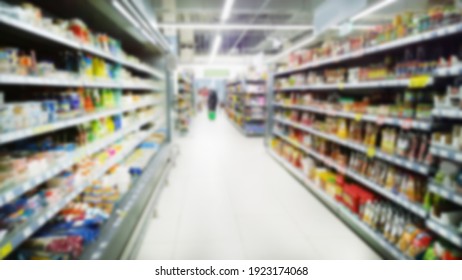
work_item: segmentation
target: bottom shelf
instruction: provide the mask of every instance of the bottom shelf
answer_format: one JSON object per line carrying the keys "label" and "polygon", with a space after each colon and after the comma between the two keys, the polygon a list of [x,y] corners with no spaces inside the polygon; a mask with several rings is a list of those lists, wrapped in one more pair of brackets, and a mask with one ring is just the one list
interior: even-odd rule
{"label": "bottom shelf", "polygon": [[260,136],[264,136],[264,132],[258,131],[253,130],[245,129],[228,116],[228,119],[232,125],[236,127],[236,129],[244,135],[247,136],[251,137],[253,136],[257,137]]}
{"label": "bottom shelf", "polygon": [[133,184],[130,190],[119,203],[113,214],[101,230],[101,233],[97,241],[91,245],[85,250],[80,259],[85,260],[90,260],[103,259],[107,260],[124,259],[129,259],[136,254],[136,246],[133,245],[133,240],[143,240],[142,232],[137,232],[136,228],[144,228],[146,225],[146,220],[142,218],[143,214],[147,212],[151,213],[159,195],[162,187],[163,179],[168,173],[171,166],[171,145],[167,144],[162,144],[154,154],[141,175]]}
{"label": "bottom shelf", "polygon": [[338,202],[327,194],[321,189],[316,186],[315,183],[309,180],[303,175],[301,171],[296,168],[284,159],[268,148],[268,153],[280,164],[299,181],[322,202],[340,219],[348,225],[359,235],[363,238],[384,257],[388,259],[398,259],[403,260],[410,259],[393,245],[386,240],[383,235],[377,232],[360,220],[358,216],[353,213],[346,207]]}

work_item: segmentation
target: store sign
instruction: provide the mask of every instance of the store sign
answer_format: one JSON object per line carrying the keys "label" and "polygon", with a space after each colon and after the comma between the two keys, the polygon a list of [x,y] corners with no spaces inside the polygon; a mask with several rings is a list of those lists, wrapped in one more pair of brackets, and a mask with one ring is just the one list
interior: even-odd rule
{"label": "store sign", "polygon": [[205,69],[204,72],[204,78],[228,78],[230,74],[229,70],[227,69]]}
{"label": "store sign", "polygon": [[324,2],[315,10],[313,23],[316,33],[321,33],[327,29],[357,14],[367,6],[367,0],[329,0]]}

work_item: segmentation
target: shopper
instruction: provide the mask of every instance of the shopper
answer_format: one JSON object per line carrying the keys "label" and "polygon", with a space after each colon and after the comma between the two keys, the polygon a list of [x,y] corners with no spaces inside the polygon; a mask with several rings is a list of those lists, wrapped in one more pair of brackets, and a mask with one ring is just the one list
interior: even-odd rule
{"label": "shopper", "polygon": [[216,91],[212,89],[212,90],[209,91],[208,102],[209,119],[211,120],[215,120],[216,116],[216,109],[218,102],[218,97]]}

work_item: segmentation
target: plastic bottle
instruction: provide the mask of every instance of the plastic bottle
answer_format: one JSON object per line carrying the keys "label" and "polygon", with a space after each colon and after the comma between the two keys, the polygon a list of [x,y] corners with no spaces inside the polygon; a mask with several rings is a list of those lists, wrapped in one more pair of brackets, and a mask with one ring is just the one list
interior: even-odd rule
{"label": "plastic bottle", "polygon": [[115,178],[117,183],[117,186],[121,194],[122,194],[126,193],[129,189],[131,184],[131,176],[128,168],[124,166],[120,166],[115,174]]}
{"label": "plastic bottle", "polygon": [[113,120],[113,118],[107,118],[106,123],[106,127],[107,133],[111,133],[115,132],[115,124]]}
{"label": "plastic bottle", "polygon": [[99,138],[100,124],[98,120],[96,120],[91,122],[91,127],[89,135],[89,142],[92,142]]}
{"label": "plastic bottle", "polygon": [[83,88],[79,88],[77,91],[78,99],[79,97],[80,110],[83,112],[87,111],[87,106],[85,96],[85,90]]}
{"label": "plastic bottle", "polygon": [[93,104],[95,109],[98,110],[102,108],[102,103],[101,96],[98,90],[96,89],[95,88],[92,92],[92,98]]}
{"label": "plastic bottle", "polygon": [[85,95],[85,109],[87,112],[91,112],[95,110],[92,96],[92,90],[88,89],[86,89],[84,93]]}
{"label": "plastic bottle", "polygon": [[79,94],[75,91],[69,91],[68,96],[69,94],[70,104],[70,110],[73,111],[78,111],[81,109],[80,98]]}
{"label": "plastic bottle", "polygon": [[122,95],[122,90],[119,89],[114,91],[114,106],[117,107],[122,107],[123,103],[122,105],[122,99],[123,93]]}
{"label": "plastic bottle", "polygon": [[114,129],[116,130],[120,130],[122,127],[122,117],[121,115],[117,115],[113,117]]}

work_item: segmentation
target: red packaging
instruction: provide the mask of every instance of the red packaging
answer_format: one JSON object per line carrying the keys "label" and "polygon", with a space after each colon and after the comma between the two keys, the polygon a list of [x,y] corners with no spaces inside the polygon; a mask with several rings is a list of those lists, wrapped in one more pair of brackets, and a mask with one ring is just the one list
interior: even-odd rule
{"label": "red packaging", "polygon": [[345,205],[353,212],[359,215],[361,211],[361,207],[369,201],[375,199],[374,195],[370,192],[354,184],[344,184],[342,200]]}

